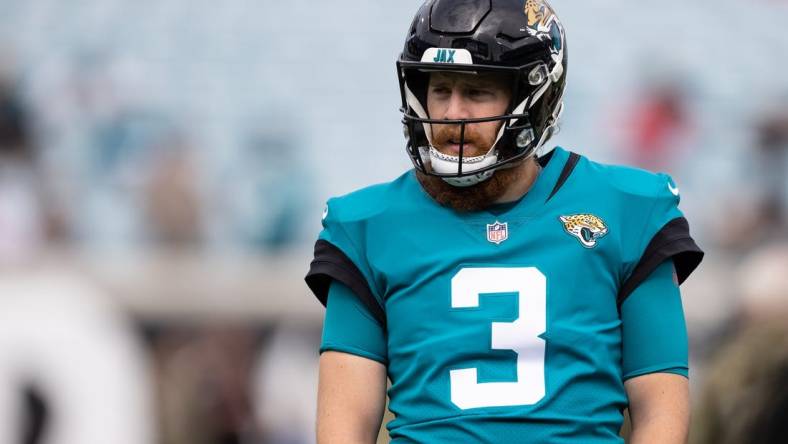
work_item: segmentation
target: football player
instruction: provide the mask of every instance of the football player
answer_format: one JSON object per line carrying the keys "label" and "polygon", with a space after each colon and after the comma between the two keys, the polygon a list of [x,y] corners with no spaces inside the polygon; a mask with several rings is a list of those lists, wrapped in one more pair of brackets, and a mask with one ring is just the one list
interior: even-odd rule
{"label": "football player", "polygon": [[679,287],[703,258],[678,207],[679,189],[667,175],[598,163],[559,147],[545,153],[542,147],[556,131],[567,74],[567,52],[564,28],[549,4],[542,0],[429,0],[417,11],[397,64],[407,151],[415,167],[393,181],[329,200],[306,283],[327,308],[321,349],[317,431],[319,443],[370,443],[376,440],[390,379],[389,408],[396,418],[387,425],[393,443],[618,443],[623,409],[629,408],[633,424],[632,442],[680,443],[686,440],[689,419],[687,341]]}

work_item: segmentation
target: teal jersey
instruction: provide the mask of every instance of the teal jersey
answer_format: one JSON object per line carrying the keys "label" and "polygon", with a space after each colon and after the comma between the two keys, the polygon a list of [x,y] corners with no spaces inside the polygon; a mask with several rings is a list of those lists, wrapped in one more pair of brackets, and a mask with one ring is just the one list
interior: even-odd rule
{"label": "teal jersey", "polygon": [[629,168],[603,165],[558,148],[540,160],[545,167],[529,192],[517,202],[472,213],[459,213],[436,204],[421,188],[412,170],[391,183],[371,187],[328,202],[307,283],[324,304],[333,279],[347,286],[386,329],[386,366],[391,383],[389,407],[396,417],[388,426],[393,442],[620,442],[621,410],[627,405],[622,372],[621,303],[658,265],[671,258],[681,283],[699,263],[703,255],[690,236],[688,225],[678,208],[678,190],[669,177]]}

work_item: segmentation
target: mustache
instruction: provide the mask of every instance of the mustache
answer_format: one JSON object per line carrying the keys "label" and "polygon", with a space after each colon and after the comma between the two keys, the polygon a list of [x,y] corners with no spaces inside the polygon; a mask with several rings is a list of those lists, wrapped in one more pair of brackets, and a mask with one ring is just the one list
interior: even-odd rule
{"label": "mustache", "polygon": [[463,133],[461,125],[451,124],[432,124],[432,141],[434,146],[440,147],[451,142],[459,143],[461,138],[465,146],[472,144],[477,147],[481,147],[483,144],[482,136],[472,126],[466,125]]}

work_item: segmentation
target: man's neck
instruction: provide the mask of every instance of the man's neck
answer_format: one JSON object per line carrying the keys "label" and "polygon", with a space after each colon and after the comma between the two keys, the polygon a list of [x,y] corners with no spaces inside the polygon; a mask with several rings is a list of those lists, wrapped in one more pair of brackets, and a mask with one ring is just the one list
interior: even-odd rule
{"label": "man's neck", "polygon": [[541,167],[533,156],[525,160],[513,168],[520,169],[519,173],[520,179],[514,182],[510,188],[494,203],[498,204],[514,202],[522,198],[531,188],[541,172]]}

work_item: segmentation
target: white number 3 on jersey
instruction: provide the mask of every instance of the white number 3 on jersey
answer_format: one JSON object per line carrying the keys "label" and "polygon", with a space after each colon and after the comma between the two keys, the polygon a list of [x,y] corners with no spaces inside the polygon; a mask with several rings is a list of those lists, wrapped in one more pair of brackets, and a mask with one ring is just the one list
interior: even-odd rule
{"label": "white number 3 on jersey", "polygon": [[479,293],[506,293],[517,292],[519,296],[519,317],[513,322],[492,322],[492,349],[514,351],[517,355],[517,382],[496,382],[478,383],[476,367],[450,370],[451,402],[461,409],[528,405],[535,404],[545,396],[545,341],[538,336],[546,331],[546,278],[537,268],[522,268],[462,268],[451,280],[451,299],[453,308],[470,308],[479,307]]}

